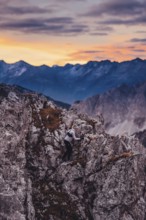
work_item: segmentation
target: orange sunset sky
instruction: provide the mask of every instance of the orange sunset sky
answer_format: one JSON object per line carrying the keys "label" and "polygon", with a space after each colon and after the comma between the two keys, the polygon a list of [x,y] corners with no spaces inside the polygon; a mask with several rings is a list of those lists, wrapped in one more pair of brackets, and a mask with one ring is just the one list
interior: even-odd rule
{"label": "orange sunset sky", "polygon": [[47,64],[48,65],[63,65],[66,63],[84,63],[90,60],[96,60],[98,61],[108,59],[114,61],[130,60],[139,57],[146,60],[146,0],[73,0],[25,0],[24,2],[19,0],[0,0],[1,4],[0,11],[0,59],[10,63],[20,60],[24,60],[29,63],[35,65]]}

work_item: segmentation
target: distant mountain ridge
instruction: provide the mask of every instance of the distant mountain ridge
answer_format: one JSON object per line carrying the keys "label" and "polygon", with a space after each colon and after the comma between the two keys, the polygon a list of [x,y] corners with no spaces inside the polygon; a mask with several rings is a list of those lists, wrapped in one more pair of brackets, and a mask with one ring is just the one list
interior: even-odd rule
{"label": "distant mountain ridge", "polygon": [[82,65],[78,64],[74,65],[70,64],[66,64],[65,66],[55,66],[51,67],[44,65],[36,67],[29,64],[23,61],[20,61],[13,64],[8,64],[3,61],[0,61],[0,82],[13,85],[18,85],[31,90],[44,94],[44,95],[52,97],[53,99],[69,103],[72,103],[77,100],[82,100],[97,94],[101,94],[110,90],[118,87],[123,84],[131,86],[146,81],[146,61],[138,58],[133,60],[119,63],[117,62],[112,62],[108,60],[97,62],[99,61],[90,61],[87,63]]}

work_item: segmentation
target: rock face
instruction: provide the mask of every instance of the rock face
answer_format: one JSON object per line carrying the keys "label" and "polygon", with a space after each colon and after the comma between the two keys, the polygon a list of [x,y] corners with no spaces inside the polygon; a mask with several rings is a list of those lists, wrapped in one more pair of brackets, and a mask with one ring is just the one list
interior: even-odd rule
{"label": "rock face", "polygon": [[[103,128],[103,118],[99,115],[96,120],[83,114],[78,114],[73,110],[68,111],[57,107],[51,102],[44,97],[34,94],[24,94],[11,87],[0,86],[0,91],[0,124],[0,191],[0,219],[5,220],[107,220],[146,220],[146,166],[145,148],[141,146],[137,138],[132,138],[111,136],[106,133]],[[73,153],[71,161],[62,161],[62,157],[65,150],[63,140],[67,130],[71,124],[75,125],[78,137],[82,135],[85,137],[80,141],[75,141],[73,148]]]}
{"label": "rock face", "polygon": [[131,86],[123,85],[119,87],[101,95],[97,95],[81,102],[75,104],[74,106],[78,111],[95,117],[97,113],[98,114],[102,114],[104,118],[105,124],[105,131],[112,135],[121,135],[125,134],[132,135],[143,131],[146,130],[146,110],[145,112],[146,106],[146,83],[143,84],[135,86]]}

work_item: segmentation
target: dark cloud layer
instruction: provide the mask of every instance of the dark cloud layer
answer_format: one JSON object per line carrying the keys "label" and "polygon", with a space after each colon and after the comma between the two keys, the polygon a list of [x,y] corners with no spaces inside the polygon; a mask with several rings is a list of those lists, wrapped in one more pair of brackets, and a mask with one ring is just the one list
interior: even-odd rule
{"label": "dark cloud layer", "polygon": [[86,13],[84,14],[86,15],[94,17],[95,16],[108,15],[112,15],[116,16],[123,15],[125,16],[134,15],[132,14],[137,15],[146,9],[146,1],[130,0],[129,1],[125,0],[120,1],[114,0],[108,1],[110,0],[107,0],[103,2],[92,8]]}
{"label": "dark cloud layer", "polygon": [[39,6],[29,4],[29,2],[25,1],[27,0],[21,2],[17,0],[1,0],[0,4],[1,4],[0,10],[0,14],[3,15],[15,15],[15,16],[19,15],[38,14],[51,13],[52,11],[52,9],[47,7],[48,8],[44,8]]}
{"label": "dark cloud layer", "polygon": [[133,25],[144,24],[142,25],[146,24],[146,15],[142,16],[140,16],[132,18],[126,19],[110,19],[98,22],[101,24],[108,25]]}
{"label": "dark cloud layer", "polygon": [[99,32],[95,32],[91,33],[91,35],[96,36],[107,36],[108,34],[109,33]]}
{"label": "dark cloud layer", "polygon": [[86,50],[84,51],[80,51],[80,53],[87,54],[92,54],[101,53],[105,51],[93,50]]}
{"label": "dark cloud layer", "polygon": [[146,43],[146,38],[134,38],[129,41],[131,42],[135,42]]}
{"label": "dark cloud layer", "polygon": [[30,33],[43,33],[56,34],[61,35],[65,33],[66,34],[70,35],[82,33],[88,31],[88,26],[80,24],[76,24],[71,17],[53,17],[55,18],[43,19],[39,19],[41,18],[35,19],[25,19],[17,21],[16,20],[5,22],[0,22],[0,28],[3,29],[25,32]]}
{"label": "dark cloud layer", "polygon": [[[31,2],[31,3],[27,0],[24,2],[20,2],[18,5],[18,0],[1,0],[0,15],[1,16],[0,21],[0,26],[1,30],[17,31],[21,32],[34,33],[42,33],[49,34],[57,36],[65,34],[66,35],[75,35],[88,32],[89,30],[88,26],[83,24],[82,22],[77,19],[70,16],[57,16],[57,12],[54,12],[54,8],[48,5],[49,6],[43,7],[45,6],[41,7],[38,5],[43,5],[39,4],[33,5],[35,3]],[[60,2],[57,0],[53,1],[52,2],[57,6]],[[85,0],[76,0],[76,2],[79,1],[87,1]]]}
{"label": "dark cloud layer", "polygon": [[[89,0],[49,0],[48,6],[44,7],[44,4],[35,4],[35,1],[31,1],[25,0],[26,1],[12,0],[1,0],[0,15],[0,28],[4,30],[10,30],[22,32],[35,33],[42,33],[58,35],[75,35],[83,33],[87,33],[91,35],[107,36],[114,31],[113,25],[128,25],[126,26],[135,25],[146,25],[146,0],[106,0],[102,0],[95,6],[90,8],[88,12],[84,13],[84,16],[78,16],[74,13],[69,14],[61,6],[61,14],[60,16],[59,6],[68,4],[82,2],[84,5],[84,2],[89,4]],[[93,22],[92,18],[96,18],[100,18],[98,20]],[[50,7],[52,3],[54,6]],[[54,11],[56,7],[56,11]],[[45,3],[45,1],[42,2]],[[92,6],[92,0],[91,3]]]}
{"label": "dark cloud layer", "polygon": [[77,2],[86,2],[88,0],[60,0],[62,1],[58,0],[54,0],[56,3],[67,2],[67,3],[74,2],[72,3]]}
{"label": "dark cloud layer", "polygon": [[5,7],[6,8],[2,7],[0,9],[0,13],[2,14],[6,14],[4,15],[9,14],[19,15],[28,14],[36,14],[51,13],[52,11],[52,9],[47,9],[38,7],[34,7],[33,5],[33,7],[27,6],[20,7],[16,6],[9,6]]}
{"label": "dark cloud layer", "polygon": [[[120,1],[116,0],[106,0],[91,8],[90,8],[88,12],[84,13],[84,16],[95,17],[102,19],[99,23],[99,24],[110,25],[130,25],[145,24],[146,22],[146,0],[124,0]],[[107,16],[111,16],[107,18]]]}
{"label": "dark cloud layer", "polygon": [[139,53],[143,52],[141,53],[146,52],[146,50],[138,49],[132,50],[135,52],[141,52]]}
{"label": "dark cloud layer", "polygon": [[105,31],[109,32],[114,31],[114,28],[109,26],[104,26],[106,25],[102,26],[98,26],[96,27],[96,31]]}

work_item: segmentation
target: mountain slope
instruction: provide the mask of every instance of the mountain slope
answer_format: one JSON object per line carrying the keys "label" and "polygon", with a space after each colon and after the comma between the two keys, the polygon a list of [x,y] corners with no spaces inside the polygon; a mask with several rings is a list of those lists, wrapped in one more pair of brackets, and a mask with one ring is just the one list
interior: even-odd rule
{"label": "mountain slope", "polygon": [[93,116],[93,115],[96,116],[96,114],[102,114],[104,118],[105,122],[105,127],[106,131],[112,135],[119,135],[126,134],[131,135],[137,132],[142,131],[146,129],[146,110],[145,112],[146,106],[146,83],[143,83],[145,84],[135,86],[131,86],[123,85],[118,88],[109,91],[101,95],[97,95],[87,99],[81,102],[77,103],[72,107],[77,108],[79,112],[83,112]]}
{"label": "mountain slope", "polygon": [[[108,220],[145,220],[146,216],[145,209],[146,211],[146,166],[146,154],[145,150],[135,138],[129,139],[125,137],[112,137],[104,132],[102,117],[100,116],[95,120],[84,115],[78,114],[72,110],[69,111],[58,108],[44,97],[36,94],[25,94],[12,87],[3,87],[3,91],[0,95],[0,114],[1,118],[0,135],[0,213],[0,219],[31,220]],[[72,122],[78,130],[78,135],[84,134],[84,138],[79,142],[74,143],[72,160],[66,162],[62,161],[62,157],[64,150],[63,140],[67,129]]]}
{"label": "mountain slope", "polygon": [[69,103],[71,103],[77,100],[81,100],[88,97],[105,92],[113,88],[116,88],[124,83],[128,85],[134,85],[141,82],[146,81],[146,60],[136,59],[134,60],[120,63],[116,62],[112,62],[107,60],[99,62],[91,61],[86,64],[82,65],[77,64],[73,65],[68,64],[62,67],[58,66],[49,67],[44,65],[37,67],[28,64],[22,61],[18,62],[14,64],[7,64],[3,61],[0,61],[0,82],[10,84],[16,84],[31,90],[42,93],[53,98],[54,99]]}

